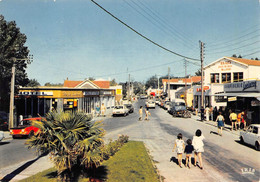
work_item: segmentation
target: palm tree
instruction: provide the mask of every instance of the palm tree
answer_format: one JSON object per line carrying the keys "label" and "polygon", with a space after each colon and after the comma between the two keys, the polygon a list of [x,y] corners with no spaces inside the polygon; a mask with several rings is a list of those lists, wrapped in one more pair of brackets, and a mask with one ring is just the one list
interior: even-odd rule
{"label": "palm tree", "polygon": [[75,168],[77,171],[86,169],[97,168],[101,163],[103,159],[102,154],[102,148],[104,147],[104,143],[102,139],[104,135],[104,130],[100,128],[102,122],[96,122],[90,121],[90,117],[86,113],[82,112],[61,112],[53,111],[48,113],[46,117],[40,121],[33,124],[37,127],[40,128],[40,132],[26,141],[30,148],[36,148],[37,151],[42,153],[47,152],[49,153],[54,163],[58,173],[59,178],[63,181],[72,180],[75,174]]}

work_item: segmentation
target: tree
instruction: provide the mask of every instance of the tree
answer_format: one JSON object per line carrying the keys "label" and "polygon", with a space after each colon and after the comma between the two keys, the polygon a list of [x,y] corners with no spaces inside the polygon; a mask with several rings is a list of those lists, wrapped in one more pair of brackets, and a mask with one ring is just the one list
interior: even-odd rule
{"label": "tree", "polygon": [[241,54],[240,56],[239,54],[238,58],[242,58]]}
{"label": "tree", "polygon": [[44,86],[53,87],[62,87],[63,85],[63,83],[52,83],[48,82],[44,84]]}
{"label": "tree", "polygon": [[8,22],[4,20],[4,16],[0,15],[0,89],[0,110],[8,110],[9,106],[9,100],[11,76],[11,69],[14,63],[14,58],[18,59],[15,64],[16,69],[15,78],[15,85],[23,86],[27,85],[29,81],[25,69],[27,68],[27,64],[25,60],[18,60],[21,59],[27,58],[29,52],[28,47],[24,46],[26,42],[26,35],[21,33],[19,29],[16,25],[15,21]]}
{"label": "tree", "polygon": [[200,69],[196,71],[198,72],[195,72],[196,77],[197,76],[201,76],[201,70]]}
{"label": "tree", "polygon": [[40,83],[35,79],[30,79],[28,84],[25,86],[30,87],[35,87],[40,86]]}
{"label": "tree", "polygon": [[233,54],[232,57],[237,58],[236,54]]}
{"label": "tree", "polygon": [[77,111],[78,112],[59,112],[53,111],[48,113],[45,119],[43,119],[39,122],[35,121],[34,125],[42,130],[36,136],[32,136],[27,142],[29,148],[36,148],[37,151],[41,153],[50,153],[51,158],[54,163],[58,173],[59,178],[63,181],[75,181],[74,177],[81,171],[87,168],[87,169],[96,168],[101,165],[101,161],[103,160],[102,151],[103,146],[104,148],[104,143],[102,139],[104,135],[104,131],[101,127],[100,122],[94,122],[90,121],[90,117],[86,113]]}
{"label": "tree", "polygon": [[110,80],[110,86],[116,86],[117,84],[116,80],[114,78],[111,82]]}

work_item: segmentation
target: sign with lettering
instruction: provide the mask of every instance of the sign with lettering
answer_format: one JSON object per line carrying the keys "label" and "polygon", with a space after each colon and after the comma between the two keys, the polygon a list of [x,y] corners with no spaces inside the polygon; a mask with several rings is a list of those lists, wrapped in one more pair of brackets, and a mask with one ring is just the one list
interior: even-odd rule
{"label": "sign with lettering", "polygon": [[219,66],[217,67],[222,71],[230,71],[232,67],[232,64],[230,60],[224,60],[226,61],[221,61]]}
{"label": "sign with lettering", "polygon": [[61,93],[61,97],[62,97],[69,98],[67,97],[71,98],[75,98],[82,97],[82,91],[62,91]]}
{"label": "sign with lettering", "polygon": [[99,91],[84,91],[83,95],[88,96],[95,96],[99,95]]}
{"label": "sign with lettering", "polygon": [[52,96],[53,94],[53,92],[49,92],[39,91],[20,91],[18,95],[25,96]]}
{"label": "sign with lettering", "polygon": [[101,95],[112,95],[112,91],[101,91]]}
{"label": "sign with lettering", "polygon": [[260,81],[252,80],[252,81],[236,82],[232,83],[224,84],[224,91],[227,92],[245,92],[243,91],[248,92],[246,91],[260,92]]}

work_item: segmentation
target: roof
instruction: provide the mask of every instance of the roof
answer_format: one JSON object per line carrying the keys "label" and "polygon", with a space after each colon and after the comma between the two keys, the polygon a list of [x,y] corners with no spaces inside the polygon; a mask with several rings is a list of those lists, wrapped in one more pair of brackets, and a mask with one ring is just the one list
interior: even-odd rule
{"label": "roof", "polygon": [[64,85],[64,87],[73,88],[77,86],[83,82],[84,81],[77,81],[65,80],[64,83],[63,87]]}
{"label": "roof", "polygon": [[227,57],[227,58],[232,60],[237,61],[239,62],[247,65],[260,66],[260,61],[256,60],[245,59],[241,58]]}
{"label": "roof", "polygon": [[[200,82],[201,80],[201,76],[194,76],[190,78],[184,78],[170,79],[169,82],[170,82],[174,83],[172,82],[179,83],[181,80],[184,84],[186,79],[188,84],[189,83]],[[163,84],[164,82],[168,82],[168,79],[162,79]]]}
{"label": "roof", "polygon": [[98,87],[103,88],[105,89],[110,88],[110,81],[100,81],[96,80],[92,82],[98,86]]}

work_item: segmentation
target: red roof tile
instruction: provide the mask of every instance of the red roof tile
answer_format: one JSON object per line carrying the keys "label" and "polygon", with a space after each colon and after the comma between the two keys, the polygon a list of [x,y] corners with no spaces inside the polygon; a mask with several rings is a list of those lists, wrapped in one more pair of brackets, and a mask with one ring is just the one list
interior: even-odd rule
{"label": "red roof tile", "polygon": [[110,87],[110,81],[99,81],[96,80],[92,82],[98,86],[98,87],[106,89]]}
{"label": "red roof tile", "polygon": [[256,60],[245,59],[241,58],[227,57],[229,59],[240,62],[247,65],[260,66],[260,61]]}
{"label": "red roof tile", "polygon": [[[201,80],[201,76],[194,76],[190,78],[187,78],[187,83],[200,82]],[[169,81],[172,82],[176,82],[177,83],[181,81],[184,83],[185,83],[185,78],[179,78],[175,79],[170,79]],[[168,82],[168,80],[169,79],[162,79],[163,84],[164,82]]]}
{"label": "red roof tile", "polygon": [[65,80],[64,83],[64,85],[62,86],[66,87],[73,88],[77,86],[78,85],[84,81],[77,81]]}

